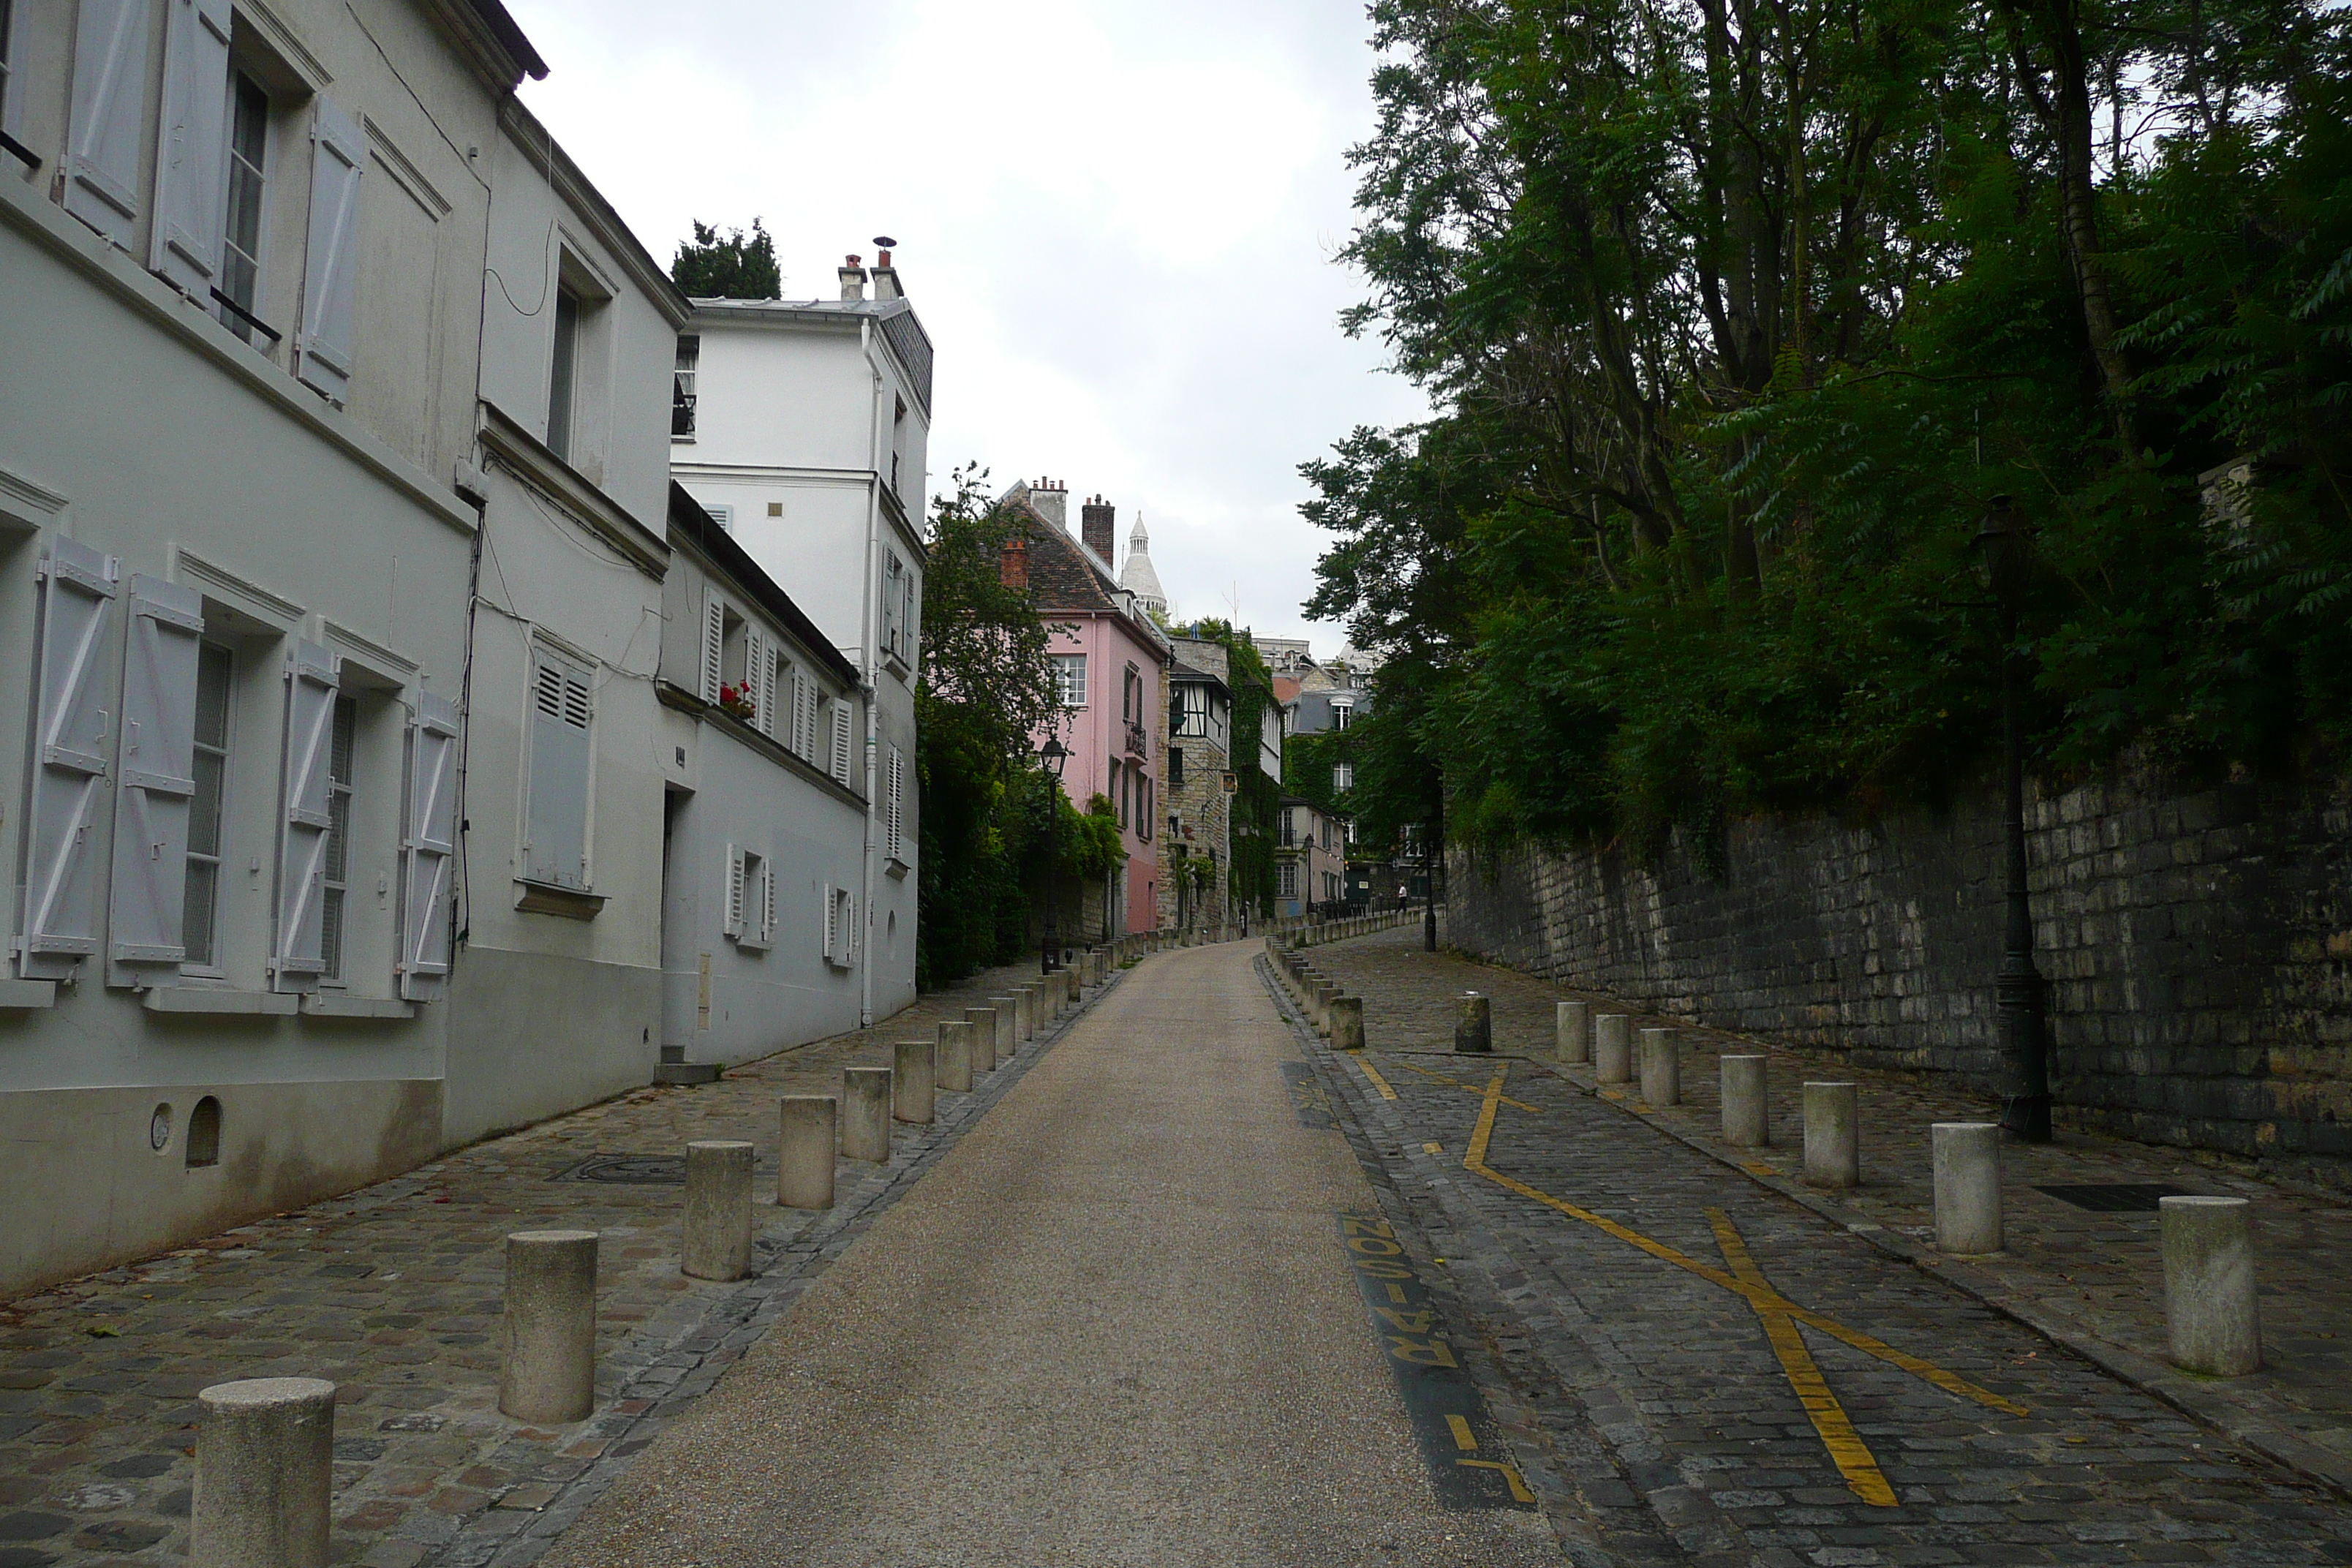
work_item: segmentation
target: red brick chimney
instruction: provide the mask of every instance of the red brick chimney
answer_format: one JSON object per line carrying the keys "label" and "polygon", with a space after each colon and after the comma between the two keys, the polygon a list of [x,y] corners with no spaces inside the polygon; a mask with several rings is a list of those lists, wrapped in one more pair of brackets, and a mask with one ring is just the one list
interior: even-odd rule
{"label": "red brick chimney", "polygon": [[1025,592],[1029,585],[1028,557],[1028,542],[1024,536],[1017,534],[1006,542],[1002,550],[1000,559],[1000,579],[1004,587]]}
{"label": "red brick chimney", "polygon": [[1082,505],[1082,542],[1096,553],[1107,566],[1115,564],[1114,545],[1115,508],[1098,495]]}

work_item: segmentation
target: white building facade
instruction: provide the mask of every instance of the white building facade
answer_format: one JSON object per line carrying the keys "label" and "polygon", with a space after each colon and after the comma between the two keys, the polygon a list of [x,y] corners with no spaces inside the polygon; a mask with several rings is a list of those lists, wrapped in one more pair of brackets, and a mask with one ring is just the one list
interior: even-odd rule
{"label": "white building facade", "polygon": [[863,1023],[888,1016],[914,1000],[919,842],[915,714],[924,552],[925,467],[931,394],[931,347],[885,252],[870,273],[854,258],[841,270],[841,298],[809,301],[699,300],[678,345],[679,415],[672,428],[671,466],[677,479],[853,664],[864,687],[853,788],[866,805],[861,868],[855,889],[862,958],[856,972]]}
{"label": "white building facade", "polygon": [[862,1004],[865,796],[862,675],[799,606],[682,488],[673,487],[669,525],[672,552],[657,695],[663,707],[663,752],[677,767],[666,790],[662,925],[664,984],[659,1076],[673,1081],[709,1081],[721,1068],[859,1026]]}
{"label": "white building facade", "polygon": [[481,290],[492,201],[478,155],[499,142],[499,106],[538,58],[495,0],[463,5],[290,3],[248,8],[231,0],[13,0],[0,123],[25,152],[0,162],[0,859],[8,889],[6,978],[0,980],[0,1192],[43,1194],[0,1226],[0,1290],[66,1277],[404,1169],[443,1146],[467,602],[478,513],[458,485],[473,468]]}

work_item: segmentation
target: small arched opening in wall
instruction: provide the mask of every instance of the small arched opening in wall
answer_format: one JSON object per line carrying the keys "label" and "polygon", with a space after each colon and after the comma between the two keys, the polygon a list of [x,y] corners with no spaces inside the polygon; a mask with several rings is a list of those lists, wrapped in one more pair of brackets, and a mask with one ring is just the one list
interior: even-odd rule
{"label": "small arched opening in wall", "polygon": [[219,1158],[222,1110],[217,1098],[207,1095],[199,1100],[188,1117],[184,1142],[186,1167],[192,1169],[216,1165]]}

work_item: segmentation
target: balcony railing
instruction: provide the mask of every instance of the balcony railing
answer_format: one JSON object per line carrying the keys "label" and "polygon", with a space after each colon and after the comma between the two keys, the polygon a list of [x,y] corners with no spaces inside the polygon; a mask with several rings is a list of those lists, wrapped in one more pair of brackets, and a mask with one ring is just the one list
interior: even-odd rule
{"label": "balcony railing", "polygon": [[1145,726],[1136,721],[1130,721],[1126,723],[1126,749],[1128,753],[1140,758],[1148,756],[1148,733]]}

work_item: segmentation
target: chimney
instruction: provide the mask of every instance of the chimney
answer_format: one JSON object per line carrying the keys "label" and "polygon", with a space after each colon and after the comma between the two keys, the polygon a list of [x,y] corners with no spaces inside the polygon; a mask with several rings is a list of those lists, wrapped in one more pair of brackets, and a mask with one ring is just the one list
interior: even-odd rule
{"label": "chimney", "polygon": [[841,300],[845,301],[859,301],[865,299],[866,274],[861,266],[861,256],[855,254],[845,256],[844,266],[838,269]]}
{"label": "chimney", "polygon": [[1082,506],[1082,541],[1108,567],[1115,562],[1114,529],[1115,509],[1098,495]]}
{"label": "chimney", "polygon": [[874,286],[874,298],[877,300],[902,298],[903,294],[892,259],[896,241],[888,237],[876,237],[873,242],[877,247],[877,261],[871,274]]}
{"label": "chimney", "polygon": [[1027,540],[1024,535],[1017,533],[1004,542],[1000,554],[1000,579],[1003,587],[1024,592],[1029,584]]}
{"label": "chimney", "polygon": [[1034,509],[1047,521],[1058,530],[1067,533],[1066,505],[1067,496],[1066,484],[1048,479],[1039,479],[1031,487],[1030,502]]}

